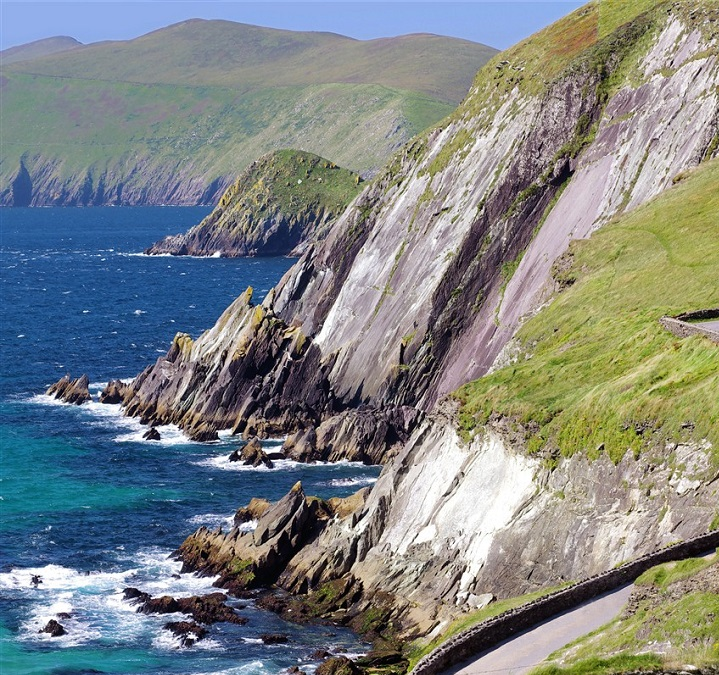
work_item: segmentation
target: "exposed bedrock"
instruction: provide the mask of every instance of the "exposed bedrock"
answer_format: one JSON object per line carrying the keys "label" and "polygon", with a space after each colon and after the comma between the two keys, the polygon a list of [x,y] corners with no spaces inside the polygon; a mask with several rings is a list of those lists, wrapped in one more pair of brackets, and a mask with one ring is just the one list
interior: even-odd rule
{"label": "exposed bedrock", "polygon": [[719,485],[708,445],[678,444],[646,453],[637,461],[629,454],[616,466],[606,456],[592,462],[579,456],[561,460],[553,471],[540,458],[527,456],[521,427],[505,419],[495,419],[470,443],[463,442],[448,419],[434,418],[422,423],[402,452],[385,469],[373,489],[347,517],[335,517],[293,554],[275,582],[300,600],[285,600],[295,616],[322,608],[324,615],[337,620],[362,616],[384,598],[384,620],[400,638],[429,633],[461,613],[479,606],[490,597],[509,597],[599,573],[669,543],[705,533],[716,514]]}
{"label": "exposed bedrock", "polygon": [[92,399],[88,389],[89,385],[89,377],[85,374],[78,378],[73,380],[68,373],[46,390],[46,394],[64,402],[74,404],[80,405]]}
{"label": "exposed bedrock", "polygon": [[237,593],[274,583],[289,561],[303,545],[315,540],[334,515],[343,518],[350,517],[347,511],[355,512],[362,504],[367,491],[361,492],[356,496],[344,500],[336,499],[325,502],[316,498],[307,498],[299,481],[287,495],[273,505],[268,506],[257,503],[254,507],[265,507],[253,510],[252,505],[239,511],[236,521],[248,522],[243,513],[257,517],[256,527],[249,531],[236,525],[225,534],[221,529],[211,531],[203,527],[185,540],[176,553],[183,562],[183,571],[195,571],[210,575],[221,575],[215,585]]}
{"label": "exposed bedrock", "polygon": [[[465,103],[446,122],[410,143],[347,209],[322,242],[313,244],[259,307],[252,307],[248,293],[234,303],[213,328],[195,341],[178,334],[168,354],[136,378],[126,398],[128,413],[153,421],[175,421],[193,438],[211,438],[214,429],[227,428],[260,436],[283,435],[318,427],[334,415],[363,406],[393,418],[406,406],[426,411],[446,392],[486,372],[524,319],[549,298],[552,291],[551,267],[573,238],[585,237],[616,214],[644,203],[668,187],[676,176],[715,152],[719,123],[719,63],[714,42],[669,11],[631,22],[576,57],[561,75],[535,92],[504,83],[508,76],[497,65],[481,71]],[[623,84],[610,76],[623,70],[634,73]],[[406,437],[406,432],[394,426],[391,434]]]}

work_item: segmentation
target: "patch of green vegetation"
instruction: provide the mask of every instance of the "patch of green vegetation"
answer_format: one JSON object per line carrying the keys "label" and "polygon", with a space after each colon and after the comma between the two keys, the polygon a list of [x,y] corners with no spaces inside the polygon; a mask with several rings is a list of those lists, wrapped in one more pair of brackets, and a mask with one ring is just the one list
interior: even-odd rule
{"label": "patch of green vegetation", "polygon": [[714,531],[719,529],[719,512],[717,512],[710,524],[708,530],[710,531]]}
{"label": "patch of green vegetation", "polygon": [[651,671],[662,667],[662,659],[654,654],[643,654],[639,655],[622,654],[606,658],[594,657],[580,661],[571,666],[561,667],[552,665],[537,668],[531,671],[532,675],[614,675],[625,672]]}
{"label": "patch of green vegetation", "polygon": [[411,644],[408,651],[409,664],[408,673],[414,667],[419,660],[441,644],[455,635],[493,617],[532,601],[550,594],[565,587],[570,584],[562,584],[562,585],[511,598],[496,601],[478,610],[468,613],[452,622],[447,629],[429,643],[425,643],[420,639]]}
{"label": "patch of green vegetation", "polygon": [[716,556],[708,556],[701,558],[689,558],[684,560],[662,564],[654,567],[642,574],[634,583],[639,586],[650,585],[665,589],[671,584],[676,582],[693,576],[698,572],[707,568],[717,563]]}
{"label": "patch of green vegetation", "polygon": [[719,282],[715,273],[719,263],[719,240],[716,236],[716,223],[719,218],[719,161],[712,160],[658,198],[597,231],[590,240],[574,242],[570,248],[572,271],[577,281],[522,327],[517,336],[523,344],[532,346],[533,357],[462,387],[455,395],[461,403],[460,429],[468,435],[495,411],[525,424],[535,422],[547,446],[569,456],[579,451],[593,458],[603,451],[617,462],[628,450],[636,454],[649,445],[660,446],[662,438],[685,438],[687,420],[694,424],[693,438],[707,438],[719,455],[719,349],[702,336],[680,340],[660,327],[659,317],[719,305]]}
{"label": "patch of green vegetation", "polygon": [[470,132],[463,128],[456,132],[448,143],[444,143],[440,150],[434,158],[424,170],[420,172],[420,176],[427,172],[432,180],[437,173],[441,172],[452,162],[457,163],[464,159],[469,151],[473,138]]}
{"label": "patch of green vegetation", "polygon": [[598,2],[599,16],[599,35],[600,39],[605,37],[616,30],[618,27],[631,21],[640,15],[652,9],[658,4],[660,4],[659,0],[632,0],[632,2],[626,2],[626,0],[601,0]]}
{"label": "patch of green vegetation", "polygon": [[[596,631],[577,640],[551,655],[548,660],[553,662],[532,671],[532,675],[577,675],[587,673],[621,673],[636,672],[645,669],[656,671],[683,669],[686,663],[697,668],[719,664],[719,595],[705,576],[703,582],[678,587],[673,585],[695,577],[717,563],[716,555],[710,558],[693,559],[661,565],[648,571],[637,580],[637,584],[649,585],[654,590],[639,599],[635,609],[620,616]],[[661,654],[651,653],[661,644]],[[636,661],[638,654],[647,662]]]}

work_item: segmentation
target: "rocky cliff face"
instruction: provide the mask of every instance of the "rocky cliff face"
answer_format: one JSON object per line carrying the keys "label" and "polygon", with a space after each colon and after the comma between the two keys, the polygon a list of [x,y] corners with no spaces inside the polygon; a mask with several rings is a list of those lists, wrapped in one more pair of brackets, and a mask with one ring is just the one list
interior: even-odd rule
{"label": "rocky cliff face", "polygon": [[151,246],[145,252],[152,255],[160,254],[206,256],[241,257],[259,255],[299,255],[307,248],[309,240],[319,240],[359,191],[360,175],[336,166],[330,161],[309,153],[291,150],[283,150],[266,155],[250,165],[222,196],[217,207],[199,224],[186,233],[167,237]]}
{"label": "rocky cliff face", "polygon": [[[703,11],[692,25],[679,4],[638,18],[596,43],[598,9],[591,5],[564,19],[563,30],[577,32],[580,38],[562,48],[566,63],[552,82],[542,82],[544,53],[521,45],[481,71],[467,101],[444,124],[408,145],[342,216],[323,243],[307,252],[256,312],[247,314],[241,307],[232,316],[232,325],[262,313],[304,335],[302,353],[288,351],[291,341],[276,340],[272,354],[262,352],[263,370],[246,372],[239,361],[224,375],[221,392],[203,381],[204,394],[193,404],[163,399],[174,416],[214,417],[207,400],[222,398],[222,423],[243,430],[252,416],[280,432],[298,406],[305,411],[288,429],[360,404],[381,408],[408,405],[429,409],[440,396],[485,373],[526,316],[537,309],[553,289],[549,272],[572,238],[585,237],[615,215],[644,202],[671,185],[674,178],[716,150],[719,119],[716,84],[719,79],[715,9]],[[227,347],[217,355],[242,351],[220,327],[229,320],[226,315],[212,331]],[[133,410],[140,413],[154,398],[143,376]],[[161,358],[151,376],[163,392],[172,385]],[[187,366],[215,370],[223,364],[204,355]],[[560,28],[543,37],[554,51]],[[530,45],[543,45],[541,34]]]}
{"label": "rocky cliff face", "polygon": [[[719,13],[708,3],[662,3],[620,27],[607,26],[601,3],[590,5],[496,59],[480,72],[467,100],[450,119],[406,147],[346,211],[323,242],[306,253],[259,308],[239,299],[210,331],[193,343],[177,337],[169,353],[135,380],[126,399],[129,413],[180,423],[187,430],[201,424],[272,434],[310,428],[357,407],[371,408],[390,421],[396,438],[412,436],[382,475],[356,523],[328,526],[316,545],[293,558],[278,583],[294,592],[304,592],[332,579],[354,579],[361,590],[360,604],[386,593],[406,634],[427,632],[486,592],[506,595],[598,571],[655,546],[705,530],[716,507],[717,490],[706,447],[696,440],[614,465],[608,460],[567,459],[552,468],[523,451],[524,436],[497,418],[468,443],[459,440],[452,416],[422,423],[412,410],[430,411],[446,392],[489,371],[524,319],[539,309],[555,288],[550,272],[573,238],[585,238],[614,217],[657,196],[683,172],[717,153],[719,134]],[[683,458],[681,471],[664,458],[672,452]]]}

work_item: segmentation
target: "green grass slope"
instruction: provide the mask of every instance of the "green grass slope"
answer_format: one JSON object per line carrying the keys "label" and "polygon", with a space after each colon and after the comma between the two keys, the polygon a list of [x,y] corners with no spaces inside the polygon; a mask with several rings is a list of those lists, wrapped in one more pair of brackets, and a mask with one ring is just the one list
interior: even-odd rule
{"label": "green grass slope", "polygon": [[555,268],[557,281],[568,288],[521,328],[518,338],[526,355],[513,365],[464,386],[456,394],[461,402],[460,425],[467,435],[494,414],[510,416],[527,428],[528,449],[548,457],[582,452],[593,458],[605,451],[616,462],[629,450],[638,454],[647,447],[662,448],[664,439],[706,438],[713,444],[715,456],[719,461],[719,347],[703,336],[681,340],[663,329],[657,321],[664,315],[719,306],[719,238],[716,231],[719,220],[719,160],[709,161],[658,198],[601,229],[588,240],[573,242],[568,254]]}
{"label": "green grass slope", "polygon": [[329,83],[376,84],[395,89],[407,89],[455,105],[464,97],[477,70],[497,52],[491,47],[461,39],[422,34],[362,41],[330,33],[285,31],[225,21],[189,20],[128,41],[97,43],[69,53],[18,65],[12,70],[53,76],[150,84],[172,84],[229,87],[245,90],[258,88],[311,85]]}
{"label": "green grass slope", "polygon": [[[496,50],[466,41],[423,34],[363,42],[334,34],[281,31],[222,21],[194,21],[181,23],[129,41],[100,43],[7,65],[0,71],[0,204],[194,203],[215,201],[227,185],[254,159],[277,148],[292,147],[316,153],[353,170],[372,174],[407,139],[449,114],[465,93],[475,73]],[[28,171],[22,195],[14,183],[23,166]]]}
{"label": "green grass slope", "polygon": [[161,254],[236,257],[252,255],[286,255],[308,240],[318,238],[343,211],[361,189],[359,174],[348,171],[317,155],[288,149],[270,153],[252,163],[226,191],[211,214],[185,234],[167,237],[145,251],[150,254]]}
{"label": "green grass slope", "polygon": [[709,557],[664,564],[649,570],[637,580],[634,592],[622,614],[604,627],[576,641],[552,655],[549,660],[556,663],[535,669],[531,675],[576,675],[633,673],[637,672],[662,673],[668,670],[686,672],[719,670],[719,560],[715,554]]}

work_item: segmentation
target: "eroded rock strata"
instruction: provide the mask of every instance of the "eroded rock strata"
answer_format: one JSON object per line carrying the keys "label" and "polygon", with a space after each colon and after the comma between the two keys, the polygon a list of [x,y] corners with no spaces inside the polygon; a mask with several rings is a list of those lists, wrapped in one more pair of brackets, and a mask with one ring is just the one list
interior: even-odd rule
{"label": "eroded rock strata", "polygon": [[257,531],[269,533],[272,507],[261,517],[255,534],[198,532],[195,552],[216,548],[229,559],[253,560],[224,581],[232,588],[273,582],[323,615],[342,614],[349,624],[403,636],[431,633],[487,595],[508,596],[597,572],[668,542],[698,534],[713,521],[719,490],[707,445],[699,437],[652,447],[638,459],[629,454],[616,464],[603,456],[591,463],[584,455],[545,458],[526,452],[520,421],[493,418],[469,441],[460,437],[453,411],[435,407],[449,391],[488,372],[525,319],[550,298],[556,287],[551,271],[573,238],[584,238],[616,216],[655,197],[689,169],[717,154],[719,134],[719,13],[710,3],[660,2],[647,13],[608,30],[598,4],[590,5],[498,58],[480,72],[466,101],[451,118],[407,146],[349,207],[323,241],[312,246],[259,306],[252,306],[250,290],[232,305],[213,328],[195,341],[180,333],[167,354],[129,384],[126,411],[154,423],[176,422],[191,436],[227,427],[251,437],[290,434],[286,448],[308,458],[327,442],[358,448],[386,466],[377,484],[352,515],[332,518],[311,537],[303,529],[309,506],[298,494],[285,499],[294,504],[271,575],[249,578],[273,537],[256,543]]}
{"label": "eroded rock strata", "polygon": [[46,390],[46,394],[64,402],[79,405],[92,400],[89,390],[89,377],[85,374],[73,380],[68,373]]}

